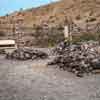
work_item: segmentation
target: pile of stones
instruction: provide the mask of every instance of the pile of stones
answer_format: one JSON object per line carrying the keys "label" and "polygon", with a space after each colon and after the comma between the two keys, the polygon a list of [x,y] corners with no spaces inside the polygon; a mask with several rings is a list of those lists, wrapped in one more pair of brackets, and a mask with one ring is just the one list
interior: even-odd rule
{"label": "pile of stones", "polygon": [[48,54],[42,51],[38,50],[31,49],[27,48],[20,48],[15,50],[11,53],[7,53],[6,56],[7,59],[13,59],[22,60],[26,60],[33,59],[31,60],[40,59],[44,59],[48,58]]}
{"label": "pile of stones", "polygon": [[2,48],[0,51],[0,54],[5,54],[5,52]]}
{"label": "pile of stones", "polygon": [[67,71],[75,73],[76,76],[82,77],[87,74],[91,73],[96,69],[100,69],[100,47],[98,42],[90,41],[86,42],[83,42],[75,44],[71,44],[64,42],[60,43],[53,51],[53,52],[56,56],[54,60],[48,63],[48,65],[57,65],[60,69],[67,70]]}

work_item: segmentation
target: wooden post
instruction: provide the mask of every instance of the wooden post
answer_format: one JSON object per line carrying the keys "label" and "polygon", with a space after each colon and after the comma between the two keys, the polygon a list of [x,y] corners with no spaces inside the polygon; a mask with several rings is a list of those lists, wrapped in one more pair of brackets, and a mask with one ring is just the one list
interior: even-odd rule
{"label": "wooden post", "polygon": [[15,37],[15,31],[16,31],[15,27],[15,23],[14,22],[12,29],[13,35],[13,39],[16,40]]}
{"label": "wooden post", "polygon": [[69,37],[69,30],[67,25],[65,26],[64,27],[64,33],[65,41],[67,41]]}
{"label": "wooden post", "polygon": [[72,28],[72,21],[67,18],[65,21],[64,32],[65,41],[68,42],[70,43],[68,44],[70,44],[72,40],[72,36],[71,32]]}
{"label": "wooden post", "polygon": [[69,24],[68,22],[69,28],[69,40],[71,44],[72,41],[72,30],[73,26],[72,28],[73,22],[71,16],[69,18]]}

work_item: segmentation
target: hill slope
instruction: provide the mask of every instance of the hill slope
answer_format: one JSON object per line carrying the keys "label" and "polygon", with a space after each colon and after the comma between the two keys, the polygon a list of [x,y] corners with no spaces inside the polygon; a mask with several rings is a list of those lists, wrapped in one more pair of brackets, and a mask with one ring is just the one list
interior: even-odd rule
{"label": "hill slope", "polygon": [[100,0],[61,0],[61,1],[54,3],[44,6],[36,8],[28,9],[30,10],[16,12],[8,16],[9,18],[7,19],[13,20],[15,17],[15,19],[22,18],[24,22],[24,23],[29,24],[39,24],[43,22],[44,21],[48,21],[49,24],[51,21],[51,24],[54,20],[55,23],[63,22],[61,21],[67,16],[71,16],[72,18],[76,18],[78,16],[82,17],[80,18],[87,16],[93,16],[100,19],[99,16],[100,18],[100,11],[99,13],[100,5]]}
{"label": "hill slope", "polygon": [[[9,15],[2,17],[0,17],[0,23],[1,23],[0,25],[1,27],[6,26],[8,28],[13,27],[13,23],[14,24],[18,23],[19,25],[17,26],[19,26],[21,22],[21,26],[28,27],[37,28],[37,26],[41,26],[42,27],[43,25],[50,28],[53,27],[58,27],[59,29],[59,26],[63,26],[65,22],[66,19],[70,19],[70,18],[74,21],[75,19],[75,21],[79,20],[85,22],[88,20],[95,19],[94,21],[99,22],[100,20],[100,10],[99,12],[100,6],[100,0],[61,0],[58,2],[47,5],[36,8],[29,9],[24,11],[23,10],[18,12],[15,12]],[[33,33],[33,31],[29,31],[26,33]],[[11,29],[9,33],[13,31]],[[60,32],[56,31],[58,32],[55,32],[55,34]],[[39,35],[37,31],[35,32]],[[45,38],[47,38],[46,35]],[[43,32],[45,33],[44,30]],[[51,34],[53,33],[52,31]],[[4,31],[3,29],[2,31]]]}

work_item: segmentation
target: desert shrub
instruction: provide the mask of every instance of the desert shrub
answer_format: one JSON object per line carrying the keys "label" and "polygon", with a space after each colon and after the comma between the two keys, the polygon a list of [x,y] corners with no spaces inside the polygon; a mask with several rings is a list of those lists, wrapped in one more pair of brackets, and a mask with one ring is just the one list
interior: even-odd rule
{"label": "desert shrub", "polygon": [[5,33],[1,31],[0,32],[0,37],[6,36],[5,35]]}
{"label": "desert shrub", "polygon": [[89,41],[90,40],[96,40],[97,38],[98,37],[94,34],[84,33],[86,34],[82,34],[80,38],[83,40]]}
{"label": "desert shrub", "polygon": [[89,18],[91,19],[87,19],[86,22],[92,22],[96,21],[96,18]]}
{"label": "desert shrub", "polygon": [[77,17],[76,15],[76,20],[80,20],[81,18],[79,14]]}
{"label": "desert shrub", "polygon": [[91,34],[93,33],[85,33],[81,35],[76,37],[73,37],[73,41],[71,42],[76,42],[87,41],[92,40],[96,41],[100,41],[100,37],[99,33]]}
{"label": "desert shrub", "polygon": [[53,40],[49,39],[48,42],[48,47],[52,47],[55,46],[55,42]]}

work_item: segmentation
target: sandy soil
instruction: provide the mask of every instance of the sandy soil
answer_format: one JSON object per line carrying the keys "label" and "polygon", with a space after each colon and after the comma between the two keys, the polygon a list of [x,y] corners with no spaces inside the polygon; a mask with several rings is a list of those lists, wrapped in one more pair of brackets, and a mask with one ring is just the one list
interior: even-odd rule
{"label": "sandy soil", "polygon": [[3,57],[5,56],[0,56],[0,100],[100,100],[100,75],[94,75],[86,76],[83,78],[79,78],[72,74],[73,73],[69,73],[66,71],[60,71],[59,69],[55,68],[52,66],[47,66],[46,64],[48,60],[42,60],[34,61],[28,60],[30,61],[23,61],[7,60]]}

